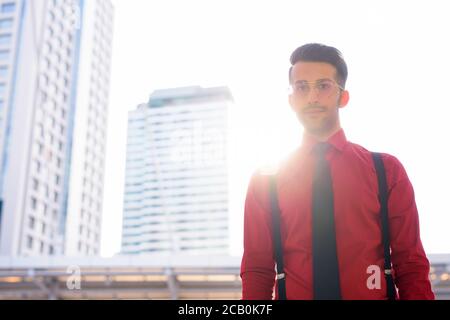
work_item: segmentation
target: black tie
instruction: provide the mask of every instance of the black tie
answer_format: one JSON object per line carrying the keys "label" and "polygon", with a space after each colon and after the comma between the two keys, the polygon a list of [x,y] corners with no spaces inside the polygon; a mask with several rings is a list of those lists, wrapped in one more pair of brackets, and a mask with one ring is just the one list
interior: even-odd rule
{"label": "black tie", "polygon": [[329,144],[325,143],[318,143],[313,149],[316,159],[313,180],[312,222],[313,220],[312,244],[314,300],[340,300],[341,296],[339,278],[339,272],[337,256],[334,214],[333,194],[332,181],[329,164],[325,157],[326,153],[329,148]]}

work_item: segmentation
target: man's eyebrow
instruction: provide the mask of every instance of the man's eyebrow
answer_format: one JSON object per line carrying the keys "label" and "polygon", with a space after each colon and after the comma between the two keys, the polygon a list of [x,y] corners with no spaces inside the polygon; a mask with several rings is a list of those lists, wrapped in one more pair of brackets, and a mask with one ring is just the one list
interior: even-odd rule
{"label": "man's eyebrow", "polygon": [[330,78],[323,78],[316,80],[316,82],[325,81],[334,81]]}
{"label": "man's eyebrow", "polygon": [[316,82],[329,81],[333,81],[332,79],[328,78],[320,78],[322,79],[318,79],[314,81],[310,81],[302,79],[298,80],[297,80],[293,83],[303,83]]}

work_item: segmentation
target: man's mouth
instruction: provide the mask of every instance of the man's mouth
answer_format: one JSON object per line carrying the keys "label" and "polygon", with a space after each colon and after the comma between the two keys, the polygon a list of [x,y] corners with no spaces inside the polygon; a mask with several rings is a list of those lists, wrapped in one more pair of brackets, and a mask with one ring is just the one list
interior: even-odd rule
{"label": "man's mouth", "polygon": [[311,108],[306,110],[305,109],[304,114],[316,114],[324,112],[325,110],[321,108]]}

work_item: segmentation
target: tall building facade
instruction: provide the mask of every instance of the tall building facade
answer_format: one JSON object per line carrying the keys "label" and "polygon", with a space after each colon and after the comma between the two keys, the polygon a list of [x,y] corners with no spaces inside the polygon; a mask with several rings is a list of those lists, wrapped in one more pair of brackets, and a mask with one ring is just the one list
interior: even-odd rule
{"label": "tall building facade", "polygon": [[123,221],[122,254],[167,253],[208,254],[227,254],[229,250],[229,186],[228,141],[229,108],[234,103],[229,89],[225,87],[203,88],[199,86],[154,91],[148,102],[129,112],[126,172]]}
{"label": "tall building facade", "polygon": [[64,255],[99,255],[103,189],[103,181],[113,24],[113,8],[110,0],[0,0],[0,192],[1,202],[0,225],[0,255],[19,256]]}

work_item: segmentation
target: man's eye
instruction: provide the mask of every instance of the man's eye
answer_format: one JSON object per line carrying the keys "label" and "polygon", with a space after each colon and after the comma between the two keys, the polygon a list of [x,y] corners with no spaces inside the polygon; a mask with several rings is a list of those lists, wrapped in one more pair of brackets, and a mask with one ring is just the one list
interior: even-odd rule
{"label": "man's eye", "polygon": [[329,90],[331,87],[332,86],[331,83],[323,82],[321,84],[320,82],[317,86],[319,90],[324,91]]}
{"label": "man's eye", "polygon": [[306,92],[309,91],[309,86],[306,84],[298,84],[296,87],[296,91],[302,92]]}

